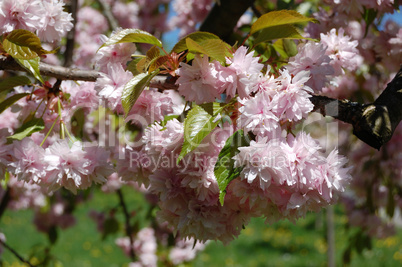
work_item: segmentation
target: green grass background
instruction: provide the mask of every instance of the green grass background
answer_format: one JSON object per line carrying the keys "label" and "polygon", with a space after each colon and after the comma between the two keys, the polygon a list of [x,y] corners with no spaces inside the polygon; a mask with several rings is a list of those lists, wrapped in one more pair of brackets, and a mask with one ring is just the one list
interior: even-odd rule
{"label": "green grass background", "polygon": [[[317,214],[310,214],[304,219],[299,220],[296,224],[287,221],[283,221],[270,225],[266,225],[263,219],[253,219],[249,225],[244,229],[238,239],[226,246],[218,242],[210,242],[204,251],[198,254],[195,260],[182,266],[208,267],[237,266],[242,267],[287,266],[327,266],[326,257],[327,248],[325,234],[325,211]],[[123,230],[109,236],[102,242],[100,232],[97,232],[95,223],[88,217],[88,213],[91,209],[104,210],[118,205],[118,199],[116,194],[105,194],[97,191],[89,202],[78,205],[75,211],[77,222],[75,226],[60,232],[56,243],[50,250],[55,259],[52,266],[81,267],[89,266],[112,267],[128,266],[129,260],[114,243],[116,238],[123,235]],[[22,211],[6,211],[0,222],[0,231],[6,235],[8,244],[27,259],[35,251],[42,251],[49,242],[45,234],[37,232],[32,222],[33,211],[29,210]],[[360,255],[354,252],[352,256],[351,266],[375,267],[380,266],[402,266],[402,232],[398,231],[398,235],[382,240],[374,240],[372,250],[366,250]],[[344,226],[346,217],[340,207],[336,207],[335,211],[336,235],[336,252],[337,266],[342,266],[342,254],[347,244],[348,234]],[[139,212],[147,212],[148,207],[142,196],[126,188],[124,191],[127,204],[129,209]],[[7,249],[1,256],[1,266],[25,266],[12,254]],[[118,217],[119,221],[123,221],[123,217]]]}

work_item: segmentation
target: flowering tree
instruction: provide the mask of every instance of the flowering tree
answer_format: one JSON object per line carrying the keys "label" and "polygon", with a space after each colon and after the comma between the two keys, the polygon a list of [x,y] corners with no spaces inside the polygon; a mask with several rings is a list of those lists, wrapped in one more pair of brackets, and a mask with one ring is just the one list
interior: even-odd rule
{"label": "flowering tree", "polygon": [[[378,215],[378,211],[385,209],[388,218],[401,206],[400,140],[402,133],[396,129],[402,117],[400,92],[402,72],[398,71],[402,58],[402,30],[392,21],[386,22],[383,30],[377,28],[384,14],[399,8],[393,0],[375,1],[253,1],[249,0],[193,1],[122,1],[118,0],[78,1],[41,0],[27,1],[0,0],[1,43],[0,124],[0,175],[2,179],[0,217],[6,208],[18,209],[31,208],[35,210],[35,225],[55,242],[54,232],[74,224],[73,210],[96,185],[101,183],[104,193],[117,193],[125,219],[125,236],[116,241],[131,259],[133,266],[157,266],[159,246],[169,247],[169,255],[163,259],[165,264],[175,265],[192,259],[207,240],[219,240],[226,244],[236,238],[252,217],[263,217],[269,222],[286,219],[294,221],[311,211],[315,212],[341,199],[346,205],[351,225],[362,227],[354,243],[368,236],[383,237],[393,233],[391,224]],[[123,185],[144,193],[157,211],[156,218],[149,216],[149,226],[141,229],[135,225],[121,189]],[[104,236],[117,230],[113,214],[93,210],[91,214]],[[335,132],[326,131],[326,124],[316,126],[310,121],[314,110],[343,122]],[[181,38],[169,52],[161,40],[165,31],[180,27]],[[9,249],[4,233],[0,242]],[[169,19],[168,12],[172,7],[176,15]],[[353,242],[344,255],[351,254]],[[350,190],[342,194],[350,182]],[[338,154],[340,148],[347,158]]]}

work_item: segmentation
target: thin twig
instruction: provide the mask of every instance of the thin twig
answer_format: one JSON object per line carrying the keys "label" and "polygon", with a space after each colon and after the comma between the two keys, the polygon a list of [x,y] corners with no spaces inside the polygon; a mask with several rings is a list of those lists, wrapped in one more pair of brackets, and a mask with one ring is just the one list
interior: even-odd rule
{"label": "thin twig", "polygon": [[111,9],[109,5],[106,1],[102,0],[97,0],[97,1],[100,5],[102,9],[103,13],[105,16],[109,24],[109,26],[112,31],[118,28],[119,26],[119,24],[113,15],[111,11]]}
{"label": "thin twig", "polygon": [[26,264],[31,267],[35,267],[37,265],[33,265],[28,261],[26,260],[16,251],[3,241],[0,238],[0,244],[2,245],[10,251],[15,256],[22,262]]}
{"label": "thin twig", "polygon": [[8,186],[2,198],[0,205],[0,220],[5,211],[7,207],[10,200],[10,189]]}
{"label": "thin twig", "polygon": [[128,211],[127,206],[124,200],[123,194],[120,188],[119,190],[118,188],[117,193],[119,198],[120,204],[121,208],[122,207],[125,219],[125,226],[126,234],[129,238],[130,242],[130,256],[133,261],[135,261],[136,257],[133,246],[134,240],[133,241],[132,231],[130,223],[130,216]]}

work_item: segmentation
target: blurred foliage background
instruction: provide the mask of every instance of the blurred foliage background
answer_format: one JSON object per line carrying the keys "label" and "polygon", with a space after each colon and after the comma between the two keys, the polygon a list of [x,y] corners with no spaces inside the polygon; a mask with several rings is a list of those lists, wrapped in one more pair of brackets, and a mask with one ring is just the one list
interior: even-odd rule
{"label": "blurred foliage background", "polygon": [[[32,223],[33,217],[33,210],[13,211],[7,210],[0,223],[0,231],[6,235],[8,244],[26,258],[41,259],[47,255],[51,260],[50,266],[83,267],[89,266],[112,267],[128,266],[129,258],[125,256],[121,249],[115,245],[115,239],[124,235],[124,229],[120,228],[116,233],[111,233],[103,241],[101,233],[96,230],[96,223],[87,215],[94,206],[98,210],[106,210],[119,205],[117,194],[106,194],[96,189],[90,199],[77,206],[75,211],[76,223],[73,227],[63,230],[57,231],[57,238],[53,246],[49,246],[50,242],[48,236],[37,231]],[[205,250],[199,254],[194,261],[180,266],[192,266],[196,267],[211,266],[253,267],[276,266],[327,266],[326,218],[324,210],[316,214],[311,214],[294,224],[288,221],[281,221],[271,225],[265,224],[263,219],[254,219],[243,231],[238,239],[226,246],[219,242],[209,242]],[[402,231],[399,229],[398,235],[382,240],[372,240],[360,238],[358,242],[371,242],[372,250],[364,249],[366,244],[361,244],[362,251],[352,250],[351,266],[402,266]],[[357,242],[355,236],[359,233],[359,229],[345,227],[347,218],[340,206],[335,206],[335,214],[336,256],[337,266],[341,266],[346,246],[352,242]],[[128,208],[138,213],[143,213],[149,211],[149,205],[141,193],[137,193],[127,186],[124,190]],[[6,248],[1,256],[1,266],[25,266]],[[116,217],[123,226],[124,218],[117,213]]]}

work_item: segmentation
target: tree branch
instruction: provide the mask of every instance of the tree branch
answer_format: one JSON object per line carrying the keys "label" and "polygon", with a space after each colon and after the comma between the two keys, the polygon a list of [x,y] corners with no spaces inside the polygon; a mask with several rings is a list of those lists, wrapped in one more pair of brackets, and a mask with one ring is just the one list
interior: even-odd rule
{"label": "tree branch", "polygon": [[376,99],[374,103],[368,104],[360,104],[355,102],[351,102],[347,100],[339,100],[333,99],[323,96],[317,96],[315,95],[310,98],[315,107],[323,116],[328,115],[353,125],[353,133],[360,139],[369,145],[379,150],[381,146],[388,142],[391,138],[395,130],[402,118],[402,65],[401,68],[392,81],[387,86],[380,96]]}
{"label": "tree branch", "polygon": [[73,28],[69,31],[67,35],[66,48],[64,55],[64,67],[70,67],[73,63],[73,54],[75,43],[75,30],[77,21],[78,1],[79,0],[71,0],[70,2],[69,11],[72,15],[73,21]]}
{"label": "tree branch", "polygon": [[113,15],[110,7],[108,3],[104,0],[97,0],[97,1],[100,5],[102,9],[103,13],[107,20],[109,25],[109,27],[112,31],[117,29],[119,26],[119,24]]}
{"label": "tree branch", "polygon": [[126,234],[129,238],[130,242],[130,257],[134,262],[136,257],[134,250],[133,243],[134,245],[133,234],[132,229],[130,223],[130,217],[126,204],[124,200],[123,194],[120,188],[119,190],[118,188],[117,193],[119,198],[120,206],[122,207],[125,219],[125,226]]}
{"label": "tree branch", "polygon": [[233,40],[231,38],[234,29],[240,17],[246,12],[248,8],[252,7],[255,1],[256,0],[220,0],[220,4],[216,3],[207,17],[202,24],[199,30],[209,32],[217,35],[224,41],[230,44],[233,44]]}
{"label": "tree branch", "polygon": [[32,265],[29,261],[25,260],[17,251],[12,248],[7,244],[0,239],[0,244],[6,248],[15,256],[22,262],[26,264],[31,267],[33,267],[37,265]]}
{"label": "tree branch", "polygon": [[[92,70],[85,70],[73,68],[68,68],[59,66],[55,66],[44,63],[41,62],[39,66],[40,72],[43,75],[56,78],[62,80],[73,80],[90,81],[94,82],[100,77],[100,73],[96,71]],[[13,58],[9,57],[0,56],[0,70],[5,70],[22,71],[26,72],[26,70],[16,62]]]}

